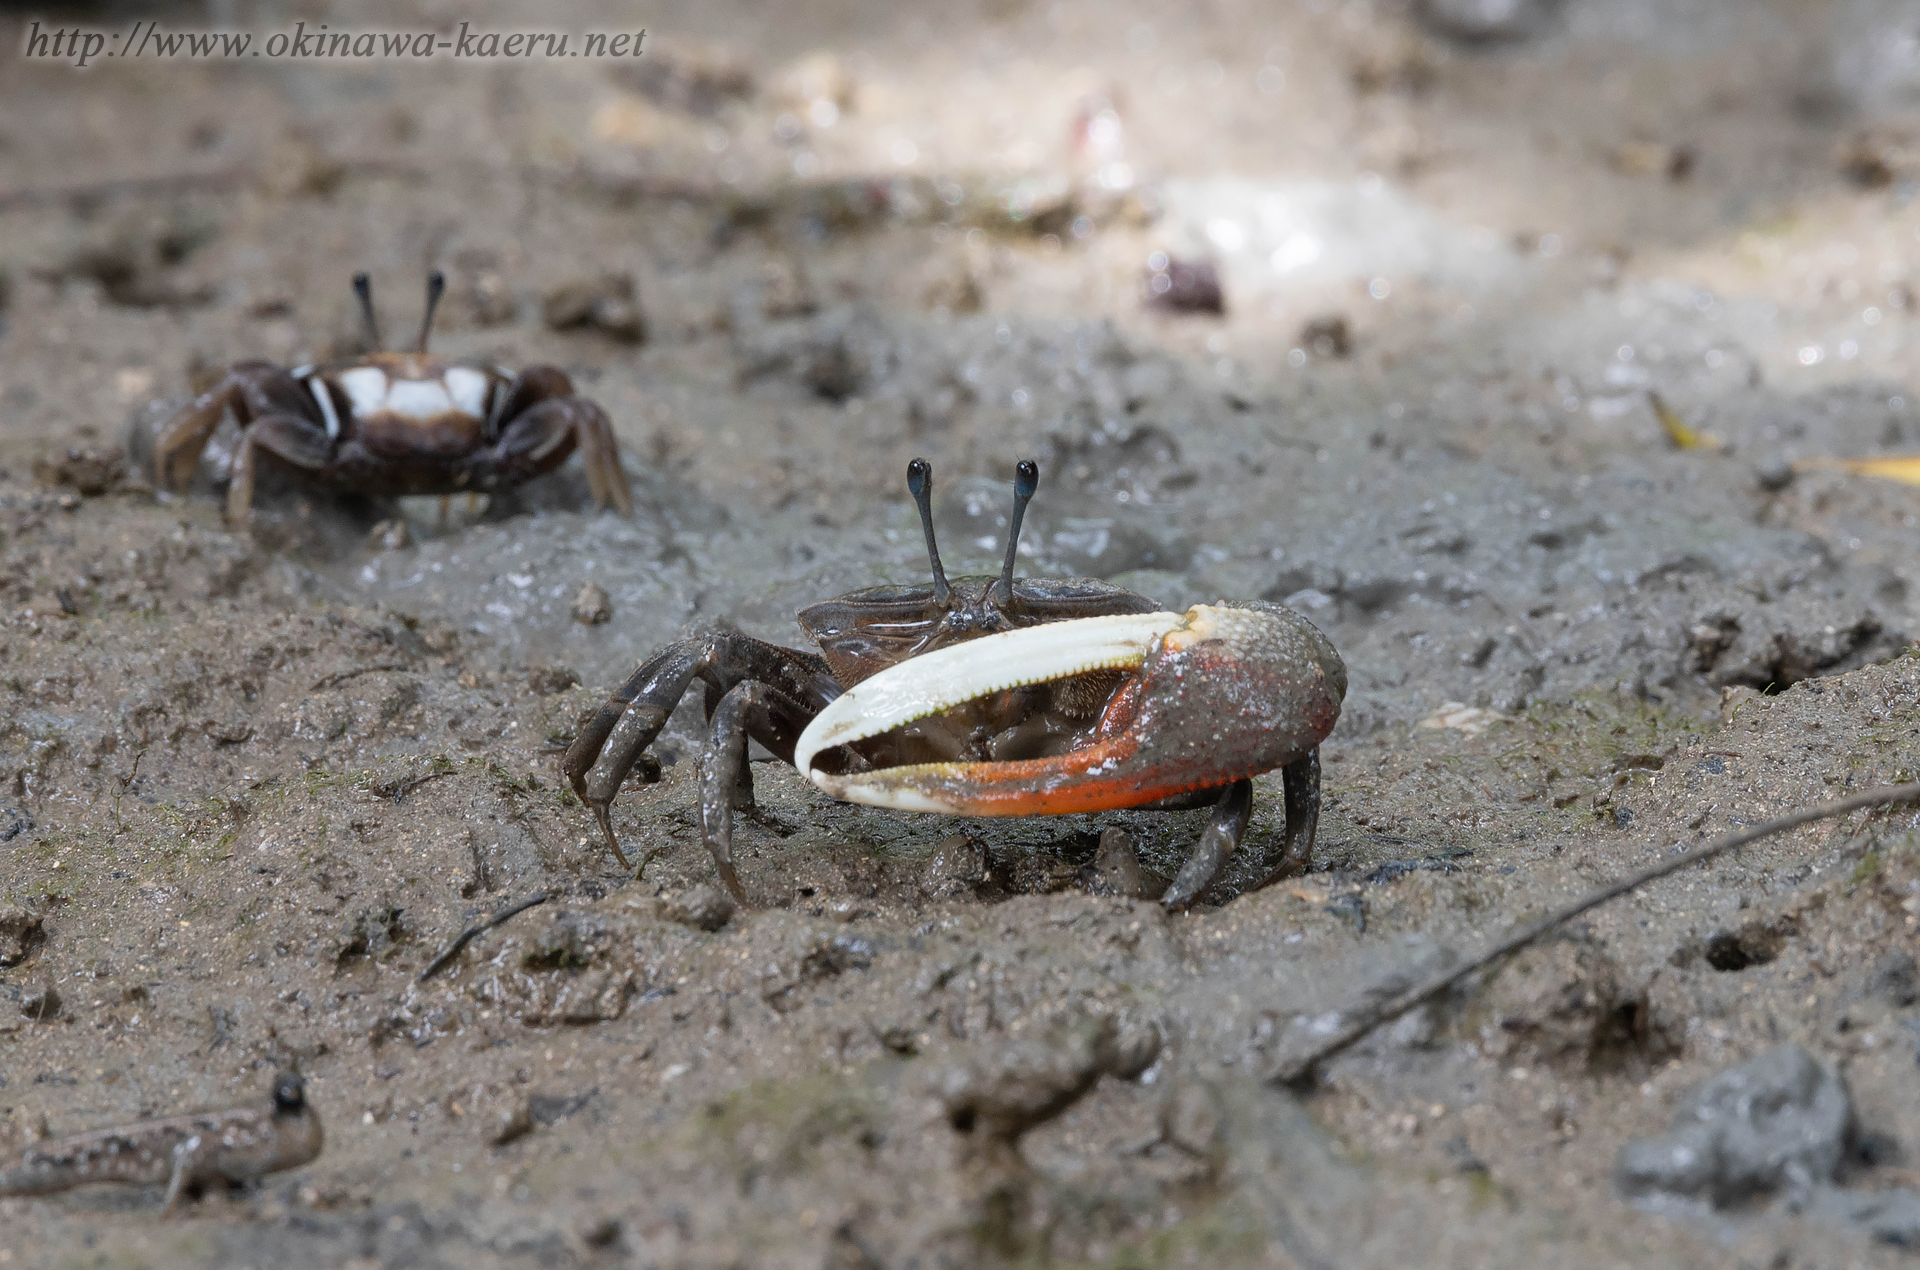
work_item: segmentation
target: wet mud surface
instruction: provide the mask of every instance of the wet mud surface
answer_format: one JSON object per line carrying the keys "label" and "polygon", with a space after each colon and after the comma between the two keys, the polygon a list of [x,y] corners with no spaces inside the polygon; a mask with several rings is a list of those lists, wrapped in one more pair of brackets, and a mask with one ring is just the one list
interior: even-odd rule
{"label": "wet mud surface", "polygon": [[[1920,771],[1920,490],[1808,461],[1920,451],[1914,328],[1920,75],[1889,52],[1901,5],[1426,4],[1215,6],[1190,24],[1127,5],[795,10],[750,24],[729,6],[655,16],[639,62],[53,65],[19,60],[16,16],[0,16],[0,1145],[261,1097],[278,1069],[298,1068],[328,1136],[315,1163],[160,1221],[157,1190],[0,1200],[0,1260],[9,1265],[687,1266],[1264,1265],[1895,1266],[1920,1231],[1916,812],[1883,812],[1802,828],[1619,900],[1333,1061],[1304,1095],[1266,1082],[1285,1056],[1365,1002],[1587,889],[1728,830]],[[1332,637],[1351,676],[1310,871],[1255,890],[1285,825],[1277,774],[1256,780],[1252,834],[1199,906],[1171,917],[1152,901],[1205,823],[1205,812],[975,822],[838,805],[776,761],[752,765],[759,811],[735,829],[747,907],[725,899],[699,834],[700,704],[684,702],[612,818],[639,878],[619,870],[557,768],[558,749],[636,661],[669,639],[724,624],[791,645],[804,604],[927,570],[903,471],[915,454],[934,461],[936,519],[951,572],[997,569],[1016,458],[1041,462],[1020,570],[1111,579],[1177,608],[1227,597],[1286,602]],[[579,464],[493,500],[346,500],[263,479],[250,529],[223,523],[224,435],[190,491],[156,491],[140,447],[210,371],[247,356],[297,364],[361,351],[349,274],[369,269],[388,329],[411,330],[427,268],[449,274],[437,351],[566,370],[614,419],[637,514],[594,515]],[[467,926],[544,893],[423,980],[420,972]],[[348,28],[404,19],[340,5],[300,12]],[[595,30],[630,16],[582,8],[564,23]]]}

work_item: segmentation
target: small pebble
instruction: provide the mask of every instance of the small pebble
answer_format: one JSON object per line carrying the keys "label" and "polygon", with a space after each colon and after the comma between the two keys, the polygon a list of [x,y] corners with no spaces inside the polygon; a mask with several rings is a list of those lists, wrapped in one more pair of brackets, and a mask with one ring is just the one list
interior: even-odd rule
{"label": "small pebble", "polygon": [[722,891],[711,886],[699,885],[673,896],[662,897],[661,913],[667,920],[708,932],[715,932],[725,927],[734,915],[735,907],[734,900]]}
{"label": "small pebble", "polygon": [[974,895],[988,880],[991,862],[985,844],[971,834],[957,833],[940,842],[922,869],[918,881],[920,893],[929,900],[948,899]]}
{"label": "small pebble", "polygon": [[487,1125],[483,1135],[486,1145],[497,1147],[504,1146],[525,1136],[532,1131],[533,1123],[527,1100],[523,1097],[515,1099],[510,1106],[499,1109]]}
{"label": "small pebble", "polygon": [[635,344],[644,342],[646,334],[645,318],[638,301],[632,276],[624,274],[609,274],[597,278],[578,280],[562,284],[549,292],[543,301],[543,317],[549,327],[557,331],[595,329],[617,340]]}
{"label": "small pebble", "polygon": [[1115,827],[1103,831],[1094,860],[1081,872],[1081,883],[1090,894],[1123,898],[1147,898],[1149,888],[1140,866],[1132,840],[1125,830]]}
{"label": "small pebble", "polygon": [[573,602],[572,613],[575,620],[585,625],[598,625],[610,621],[612,614],[610,597],[605,589],[594,583],[590,582],[583,585]]}
{"label": "small pebble", "polygon": [[619,1219],[609,1216],[589,1220],[581,1229],[581,1241],[592,1249],[607,1249],[619,1241],[622,1227]]}
{"label": "small pebble", "polygon": [[579,674],[570,668],[563,666],[531,666],[528,671],[528,688],[537,695],[548,696],[568,690],[581,682]]}
{"label": "small pebble", "polygon": [[44,941],[45,935],[41,918],[23,907],[12,905],[0,909],[0,967],[15,965],[23,961],[34,947]]}
{"label": "small pebble", "polygon": [[1150,271],[1147,282],[1149,306],[1172,312],[1223,315],[1226,310],[1223,287],[1217,270],[1210,262],[1188,262],[1171,260],[1164,268]]}
{"label": "small pebble", "polygon": [[379,549],[389,551],[402,550],[412,545],[410,530],[405,520],[389,519],[378,522],[370,532],[370,542]]}
{"label": "small pebble", "polygon": [[1352,337],[1350,325],[1344,315],[1332,314],[1314,318],[1305,323],[1297,338],[1298,345],[1312,356],[1322,358],[1345,359],[1352,352]]}

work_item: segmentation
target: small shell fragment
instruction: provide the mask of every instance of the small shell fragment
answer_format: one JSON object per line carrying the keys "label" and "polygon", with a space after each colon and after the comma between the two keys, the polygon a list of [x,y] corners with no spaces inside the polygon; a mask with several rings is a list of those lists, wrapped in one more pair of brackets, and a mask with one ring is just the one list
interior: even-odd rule
{"label": "small shell fragment", "polygon": [[573,603],[572,614],[575,620],[586,625],[598,625],[610,621],[612,614],[610,597],[606,590],[597,584],[589,582],[582,586]]}

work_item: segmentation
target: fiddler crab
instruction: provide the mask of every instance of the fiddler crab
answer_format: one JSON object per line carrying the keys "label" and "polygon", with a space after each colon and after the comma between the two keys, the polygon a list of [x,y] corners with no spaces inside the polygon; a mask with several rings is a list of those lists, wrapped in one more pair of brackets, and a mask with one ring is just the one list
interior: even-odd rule
{"label": "fiddler crab", "polygon": [[1344,663],[1327,638],[1306,619],[1281,606],[1257,602],[1199,605],[1177,615],[1138,594],[1098,580],[1014,578],[1020,522],[1040,480],[1036,463],[1018,464],[1012,516],[1001,575],[947,578],[940,563],[931,514],[931,466],[916,457],[907,474],[926,539],[933,585],[872,587],[808,607],[796,616],[819,655],[724,631],[672,643],[647,659],[597,711],[566,752],[562,768],[623,866],[628,865],[610,825],[610,804],[637,763],[648,781],[658,779],[659,765],[645,753],[695,679],[703,683],[709,730],[700,790],[703,835],[726,887],[745,900],[732,858],[732,813],[753,810],[747,741],[756,740],[835,798],[882,807],[983,817],[1211,806],[1212,816],[1160,902],[1182,910],[1206,889],[1248,830],[1253,776],[1279,768],[1285,801],[1284,842],[1274,877],[1304,868],[1312,849],[1320,801],[1318,747],[1335,726],[1347,686]]}
{"label": "fiddler crab", "polygon": [[[596,506],[632,512],[630,491],[608,415],[592,400],[576,394],[566,373],[550,365],[529,366],[516,375],[494,366],[449,361],[426,353],[433,316],[446,285],[443,273],[429,274],[426,310],[414,352],[375,352],[351,361],[289,369],[259,359],[232,364],[214,386],[192,399],[158,430],[153,443],[155,473],[164,488],[184,489],[222,418],[231,409],[241,430],[231,461],[227,518],[238,525],[248,519],[257,466],[263,458],[319,484],[371,496],[489,493],[521,484],[560,466],[578,446],[584,453],[586,478]],[[353,277],[371,348],[382,347],[367,273]]]}

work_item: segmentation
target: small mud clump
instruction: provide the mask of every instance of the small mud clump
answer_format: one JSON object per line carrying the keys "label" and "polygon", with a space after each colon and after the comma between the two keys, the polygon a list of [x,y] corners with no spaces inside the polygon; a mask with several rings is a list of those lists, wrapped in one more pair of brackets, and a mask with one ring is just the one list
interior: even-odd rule
{"label": "small mud clump", "polygon": [[1631,1143],[1622,1151],[1615,1175],[1623,1192],[1638,1197],[1661,1195],[1704,1201],[1723,1209],[1785,1189],[1806,1192],[1835,1178],[1855,1131],[1853,1106],[1841,1078],[1798,1045],[1785,1045],[1713,1078],[1682,1106],[1667,1136]]}
{"label": "small mud clump", "polygon": [[10,905],[0,909],[0,967],[8,967],[20,964],[37,948],[47,940],[42,917],[18,905]]}

